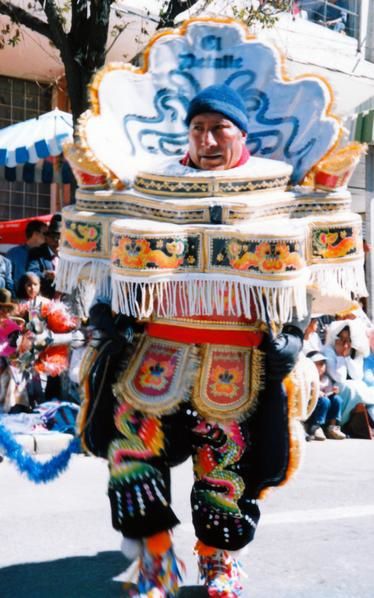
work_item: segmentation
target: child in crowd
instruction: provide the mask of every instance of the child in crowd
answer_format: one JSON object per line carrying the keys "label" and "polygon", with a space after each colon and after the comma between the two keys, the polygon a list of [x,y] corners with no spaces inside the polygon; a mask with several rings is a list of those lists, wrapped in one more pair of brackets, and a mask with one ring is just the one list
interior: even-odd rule
{"label": "child in crowd", "polygon": [[35,306],[39,307],[50,302],[48,298],[44,297],[40,294],[41,286],[41,282],[39,276],[32,272],[27,272],[20,279],[18,290],[18,295],[21,300],[18,309],[19,314],[23,316],[29,311],[30,307]]}
{"label": "child in crowd", "polygon": [[36,274],[31,272],[27,272],[22,276],[20,280],[19,293],[20,299],[27,300],[32,300],[37,298],[40,294],[40,278]]}
{"label": "child in crowd", "polygon": [[318,401],[315,409],[307,422],[308,426],[309,439],[324,441],[326,438],[339,440],[347,438],[340,428],[340,424],[342,405],[342,400],[338,393],[339,389],[338,386],[334,385],[331,378],[326,373],[326,357],[321,353],[317,351],[313,351],[307,354],[307,357],[313,361],[318,371],[320,384],[320,389]]}
{"label": "child in crowd", "polygon": [[[41,325],[39,320],[41,307],[50,303],[51,300],[45,297],[40,294],[41,284],[39,276],[32,272],[26,272],[20,279],[18,287],[18,295],[20,299],[18,306],[18,314],[28,323],[32,322],[33,334],[41,331]],[[34,407],[44,400],[44,392],[43,387],[48,382],[46,377],[42,379],[37,371],[33,369],[32,373],[27,371],[27,389],[30,405]]]}

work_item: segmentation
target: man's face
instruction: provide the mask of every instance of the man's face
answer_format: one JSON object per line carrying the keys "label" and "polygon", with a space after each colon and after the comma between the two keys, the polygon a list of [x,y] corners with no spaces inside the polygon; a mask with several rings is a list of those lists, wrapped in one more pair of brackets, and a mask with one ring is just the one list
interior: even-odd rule
{"label": "man's face", "polygon": [[46,236],[46,241],[51,250],[55,253],[59,252],[58,251],[60,238],[60,233],[48,232]]}
{"label": "man's face", "polygon": [[241,156],[246,134],[227,118],[223,115],[217,112],[208,112],[197,115],[191,119],[189,130],[189,154],[191,159],[195,166],[203,170],[224,170],[232,168],[237,164]]}
{"label": "man's face", "polygon": [[35,231],[32,236],[33,246],[37,247],[45,243],[46,239],[47,226],[40,228],[40,231]]}

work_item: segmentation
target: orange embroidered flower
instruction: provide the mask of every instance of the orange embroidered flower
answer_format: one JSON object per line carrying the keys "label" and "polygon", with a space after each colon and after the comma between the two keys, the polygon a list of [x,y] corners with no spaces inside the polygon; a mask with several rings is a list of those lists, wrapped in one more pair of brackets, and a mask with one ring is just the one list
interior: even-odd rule
{"label": "orange embroidered flower", "polygon": [[238,385],[242,383],[243,375],[238,369],[228,368],[218,365],[212,369],[210,378],[212,382],[209,386],[213,395],[225,395],[229,397],[232,397],[236,395],[239,389]]}
{"label": "orange embroidered flower", "polygon": [[126,266],[132,268],[140,269],[144,267],[148,261],[148,255],[150,252],[150,243],[145,239],[133,239],[126,237],[127,238],[120,239],[117,246],[112,249],[112,260],[118,260],[121,266]]}
{"label": "orange embroidered flower", "polygon": [[257,245],[255,252],[256,256],[260,259],[267,259],[271,254],[271,246],[269,242],[262,242]]}
{"label": "orange embroidered flower", "polygon": [[229,258],[238,258],[242,250],[242,244],[238,241],[234,239],[227,243],[226,247]]}
{"label": "orange embroidered flower", "polygon": [[173,373],[174,369],[171,363],[167,360],[157,359],[152,357],[148,357],[141,366],[140,370],[139,381],[141,386],[148,387],[158,390],[164,389],[168,384]]}

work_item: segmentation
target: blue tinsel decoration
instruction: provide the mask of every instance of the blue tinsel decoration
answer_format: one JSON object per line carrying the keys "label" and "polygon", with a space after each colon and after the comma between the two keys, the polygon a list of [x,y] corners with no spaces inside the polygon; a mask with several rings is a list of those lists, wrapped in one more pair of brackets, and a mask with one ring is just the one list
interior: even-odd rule
{"label": "blue tinsel decoration", "polygon": [[80,438],[73,438],[66,449],[62,450],[59,454],[53,457],[48,461],[43,463],[35,459],[23,449],[23,447],[17,442],[12,434],[8,431],[4,425],[0,423],[0,445],[4,448],[6,457],[13,461],[21,473],[25,473],[30,480],[36,483],[46,483],[54,479],[65,470],[73,453],[80,453]]}

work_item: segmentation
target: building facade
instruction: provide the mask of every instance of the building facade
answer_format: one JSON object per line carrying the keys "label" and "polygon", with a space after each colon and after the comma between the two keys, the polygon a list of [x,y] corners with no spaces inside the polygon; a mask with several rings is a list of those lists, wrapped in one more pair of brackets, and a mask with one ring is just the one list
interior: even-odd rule
{"label": "building facade", "polygon": [[[0,129],[25,120],[36,117],[50,110],[52,105],[53,88],[52,84],[0,75]],[[4,167],[1,173],[5,176],[0,177],[0,220],[9,220],[50,213],[50,202],[51,192],[50,185],[41,183],[25,183],[21,181],[6,180],[12,179],[13,169],[6,171]]]}

